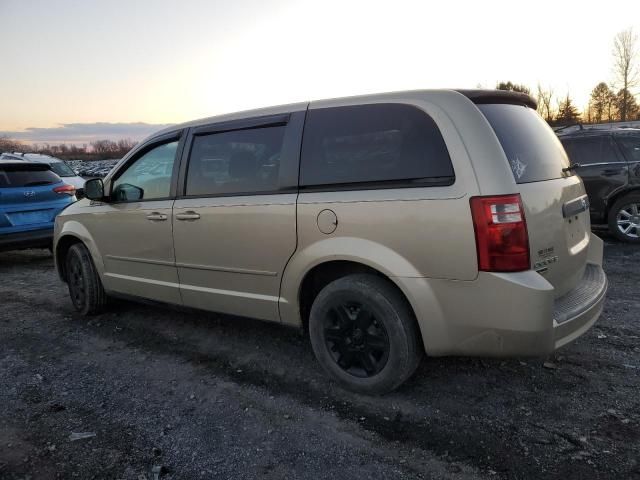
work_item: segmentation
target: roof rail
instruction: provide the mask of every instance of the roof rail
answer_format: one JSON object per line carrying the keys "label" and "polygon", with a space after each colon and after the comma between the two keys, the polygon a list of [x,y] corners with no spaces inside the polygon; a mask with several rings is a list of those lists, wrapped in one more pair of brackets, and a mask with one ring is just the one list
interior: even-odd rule
{"label": "roof rail", "polygon": [[583,124],[578,122],[579,123],[575,123],[559,127],[553,129],[557,133],[562,131],[568,128],[575,127],[579,127],[579,130],[584,130],[584,128]]}

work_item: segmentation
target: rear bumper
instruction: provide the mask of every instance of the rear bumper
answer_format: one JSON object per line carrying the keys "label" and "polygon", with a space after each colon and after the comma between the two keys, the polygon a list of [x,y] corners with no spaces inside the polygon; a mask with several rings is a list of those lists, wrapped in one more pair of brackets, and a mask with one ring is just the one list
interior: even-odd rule
{"label": "rear bumper", "polygon": [[586,268],[581,283],[574,289],[554,302],[553,320],[554,330],[554,348],[559,348],[576,339],[590,328],[601,314],[608,284],[606,276],[601,266],[589,263]]}
{"label": "rear bumper", "polygon": [[499,357],[528,356],[544,356],[571,342],[587,331],[596,321],[602,312],[607,286],[607,279],[602,267],[602,240],[592,235],[588,260],[583,277],[575,288],[562,297],[554,299],[554,288],[543,276],[533,271],[506,274],[481,272],[475,281],[461,281],[418,279],[401,279],[401,286],[413,305],[421,330],[426,352],[431,356],[462,355]]}
{"label": "rear bumper", "polygon": [[0,251],[4,251],[20,249],[35,248],[45,248],[52,245],[53,233],[53,227],[50,228],[5,234],[0,234]]}

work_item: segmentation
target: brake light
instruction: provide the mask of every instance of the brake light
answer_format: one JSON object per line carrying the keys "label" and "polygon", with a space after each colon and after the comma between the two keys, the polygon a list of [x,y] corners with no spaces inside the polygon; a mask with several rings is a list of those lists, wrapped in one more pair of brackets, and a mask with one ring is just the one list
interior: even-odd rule
{"label": "brake light", "polygon": [[530,266],[529,245],[528,236],[522,203],[519,194],[481,197],[471,197],[470,203],[475,232],[478,261],[478,269],[482,271],[503,272],[512,272],[528,270]]}
{"label": "brake light", "polygon": [[74,186],[66,184],[64,184],[64,185],[53,188],[53,192],[60,194],[65,194],[70,196],[74,195],[76,190]]}

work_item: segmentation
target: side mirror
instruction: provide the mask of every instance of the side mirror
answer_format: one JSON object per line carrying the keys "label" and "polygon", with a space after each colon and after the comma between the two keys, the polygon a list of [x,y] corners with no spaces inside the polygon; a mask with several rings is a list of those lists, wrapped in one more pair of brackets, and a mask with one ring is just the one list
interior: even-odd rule
{"label": "side mirror", "polygon": [[104,185],[102,179],[96,178],[98,179],[91,179],[86,181],[84,187],[84,195],[91,200],[103,201],[104,197]]}
{"label": "side mirror", "polygon": [[144,195],[144,190],[137,186],[128,183],[119,184],[112,192],[112,199],[115,201],[137,201],[143,199]]}

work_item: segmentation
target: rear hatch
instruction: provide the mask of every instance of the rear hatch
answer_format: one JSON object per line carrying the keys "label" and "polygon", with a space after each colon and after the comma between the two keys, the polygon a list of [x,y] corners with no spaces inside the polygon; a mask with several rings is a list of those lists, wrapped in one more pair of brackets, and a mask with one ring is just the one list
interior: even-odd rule
{"label": "rear hatch", "polygon": [[590,237],[590,222],[587,196],[581,179],[570,171],[562,171],[569,166],[569,161],[561,144],[547,123],[532,109],[524,105],[501,104],[479,104],[479,108],[490,123],[500,142],[508,160],[524,206],[530,246],[531,267],[540,273],[554,286],[556,299],[575,287],[584,274]]}
{"label": "rear hatch", "polygon": [[9,232],[48,226],[53,222],[55,216],[70,200],[67,194],[54,192],[54,188],[64,185],[62,181],[55,173],[51,171],[48,165],[21,162],[17,163],[0,163],[0,232]]}

